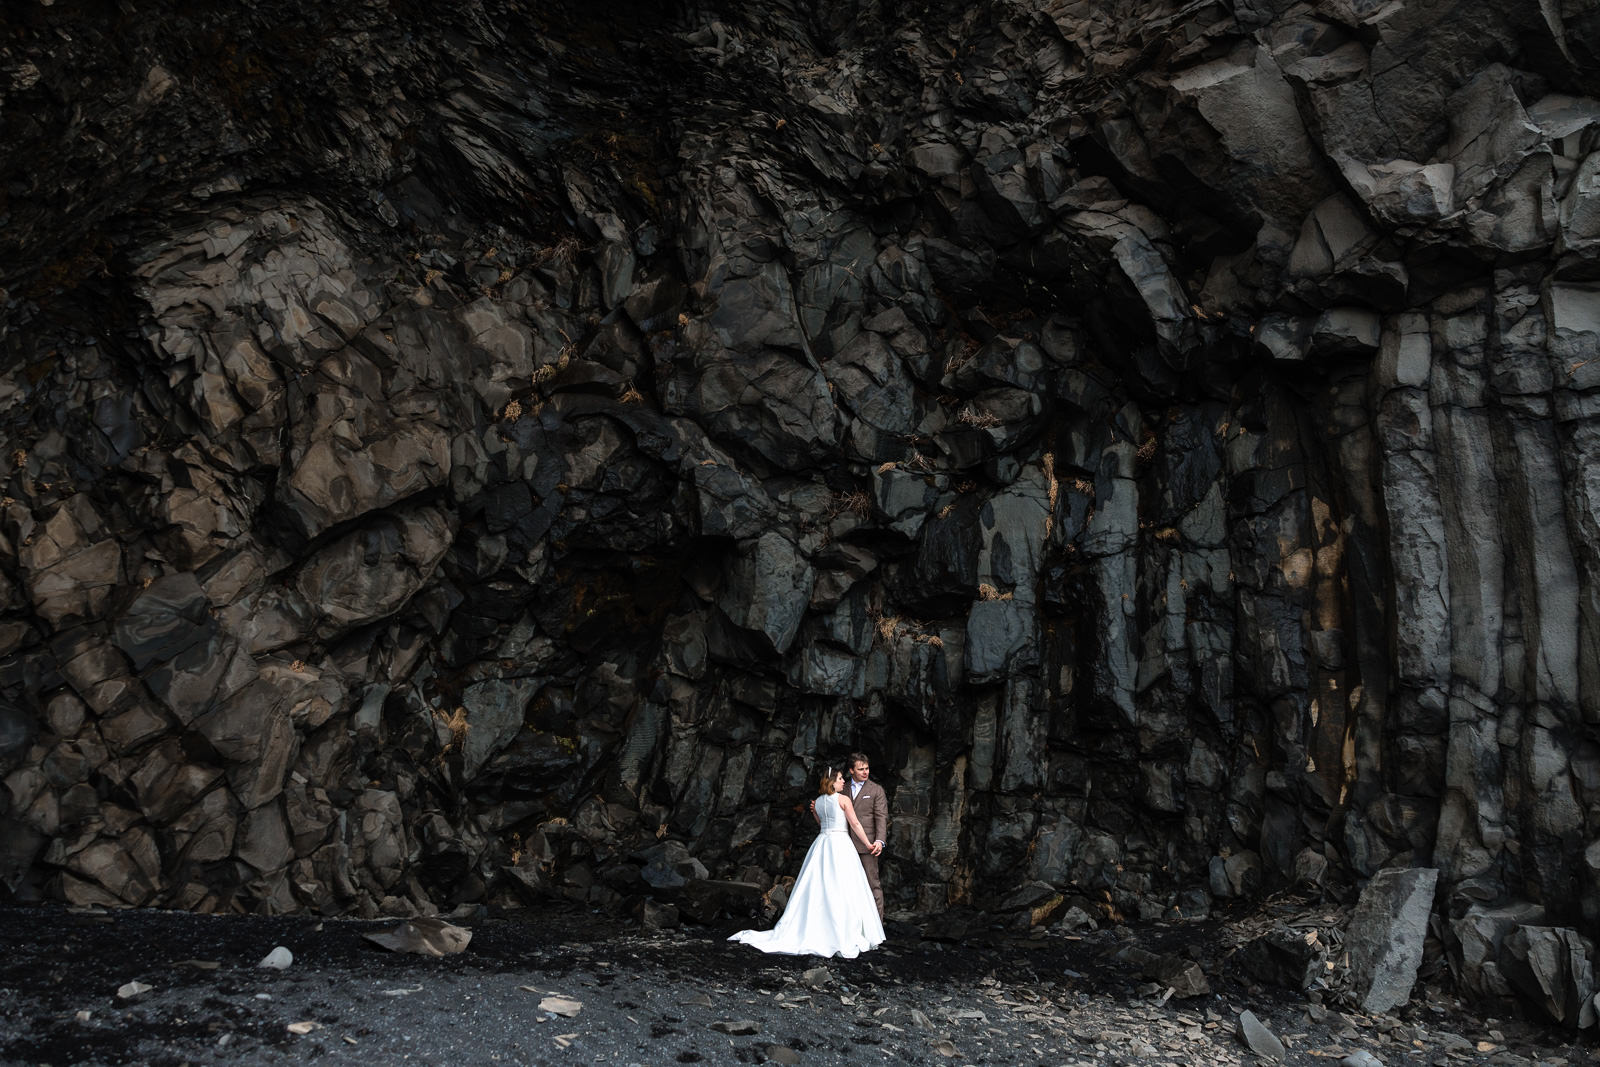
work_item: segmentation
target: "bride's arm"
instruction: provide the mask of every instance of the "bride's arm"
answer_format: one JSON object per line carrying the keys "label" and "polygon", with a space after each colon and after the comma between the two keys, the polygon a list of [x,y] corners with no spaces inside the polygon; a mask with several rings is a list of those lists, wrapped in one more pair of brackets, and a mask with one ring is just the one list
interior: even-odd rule
{"label": "bride's arm", "polygon": [[855,813],[851,801],[843,795],[836,794],[841,808],[852,831],[869,850],[873,844],[868,838]]}

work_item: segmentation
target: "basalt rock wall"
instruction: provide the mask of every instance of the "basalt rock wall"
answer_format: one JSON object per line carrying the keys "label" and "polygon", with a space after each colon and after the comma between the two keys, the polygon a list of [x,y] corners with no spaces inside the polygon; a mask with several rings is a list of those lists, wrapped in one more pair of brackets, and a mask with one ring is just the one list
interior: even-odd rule
{"label": "basalt rock wall", "polygon": [[93,3],[15,3],[0,17],[1,283],[0,882],[10,894],[100,904],[377,914],[564,893],[604,905],[699,873],[766,886],[798,865],[817,764],[862,748],[892,797],[885,888],[893,909],[933,912],[1043,881],[1127,916],[1184,915],[1300,882],[1358,880],[1388,865],[1439,867],[1440,907],[1531,901],[1559,923],[1600,932],[1600,97],[1600,14],[1585,2],[1264,2],[712,3]]}

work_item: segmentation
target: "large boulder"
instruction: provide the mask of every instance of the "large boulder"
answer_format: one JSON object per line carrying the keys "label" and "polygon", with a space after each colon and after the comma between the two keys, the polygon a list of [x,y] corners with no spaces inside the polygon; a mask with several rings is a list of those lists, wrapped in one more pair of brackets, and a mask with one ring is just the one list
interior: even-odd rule
{"label": "large boulder", "polygon": [[1572,929],[1519,925],[1505,937],[1500,950],[1500,969],[1513,989],[1555,1022],[1575,1027],[1590,1027],[1596,1023],[1594,957],[1595,943]]}
{"label": "large boulder", "polygon": [[1346,933],[1345,948],[1349,955],[1353,997],[1364,1011],[1379,1013],[1392,1011],[1408,1001],[1423,955],[1438,874],[1436,869],[1390,869],[1380,870],[1363,889]]}
{"label": "large boulder", "polygon": [[1502,947],[1508,935],[1523,926],[1542,926],[1545,917],[1544,908],[1530,902],[1519,902],[1501,906],[1473,905],[1460,917],[1449,923],[1454,942],[1451,958],[1457,981],[1467,990],[1479,996],[1505,997],[1513,991],[1501,969]]}

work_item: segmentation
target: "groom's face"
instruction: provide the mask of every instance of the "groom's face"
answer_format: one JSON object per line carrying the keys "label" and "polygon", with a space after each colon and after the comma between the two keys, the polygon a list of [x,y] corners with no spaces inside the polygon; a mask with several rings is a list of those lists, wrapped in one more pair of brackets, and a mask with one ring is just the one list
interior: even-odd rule
{"label": "groom's face", "polygon": [[870,768],[868,762],[864,761],[858,761],[851,767],[851,776],[854,781],[864,783],[868,780]]}

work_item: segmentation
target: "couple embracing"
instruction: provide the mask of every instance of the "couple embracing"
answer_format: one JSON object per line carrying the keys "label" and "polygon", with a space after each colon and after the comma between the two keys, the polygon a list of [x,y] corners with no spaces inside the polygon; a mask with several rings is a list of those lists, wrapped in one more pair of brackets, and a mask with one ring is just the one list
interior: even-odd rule
{"label": "couple embracing", "polygon": [[878,863],[888,831],[887,800],[882,788],[870,780],[868,759],[858,752],[848,758],[848,781],[844,769],[831,767],[824,770],[812,809],[820,830],[807,853],[778,924],[770,931],[743,930],[729,937],[770,953],[854,957],[883,943],[883,896],[878,877]]}

